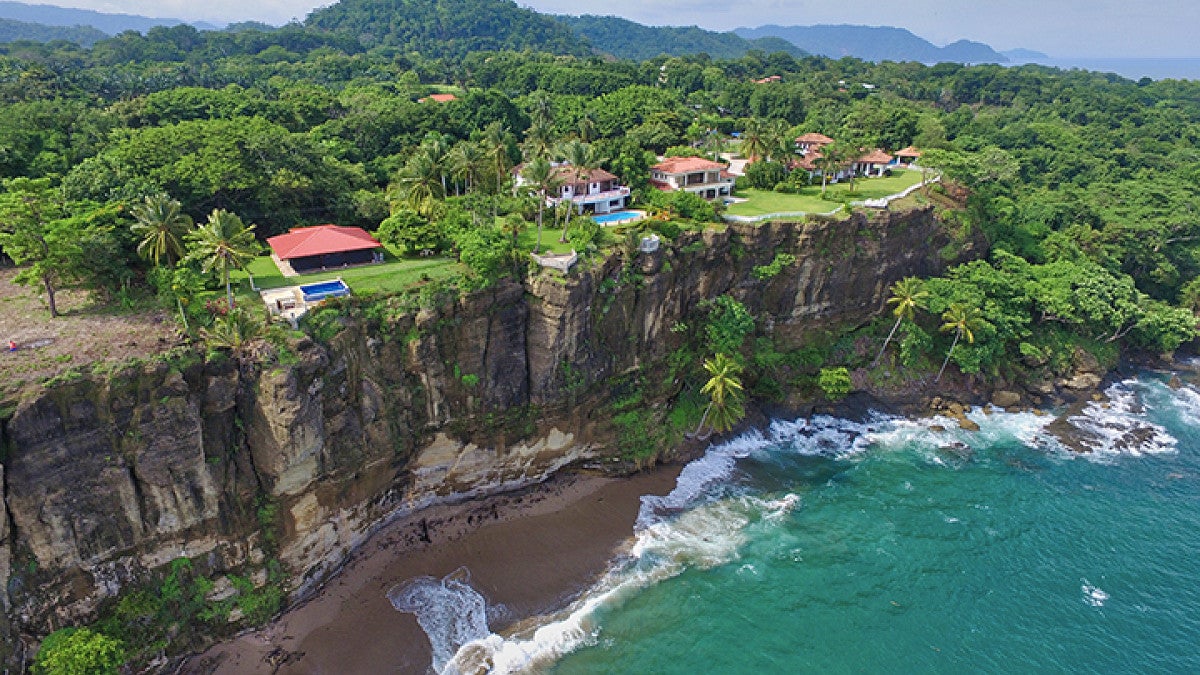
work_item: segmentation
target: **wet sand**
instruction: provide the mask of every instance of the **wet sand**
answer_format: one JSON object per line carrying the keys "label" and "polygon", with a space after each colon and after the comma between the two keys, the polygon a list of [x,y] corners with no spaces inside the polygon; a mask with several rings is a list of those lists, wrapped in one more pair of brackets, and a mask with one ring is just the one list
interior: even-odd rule
{"label": "wet sand", "polygon": [[413,615],[396,612],[386,597],[387,590],[400,583],[424,575],[442,578],[463,566],[469,570],[472,586],[486,598],[489,607],[501,605],[505,608],[503,624],[489,626],[495,632],[521,620],[564,608],[605,571],[617,550],[631,538],[642,494],[667,494],[674,486],[680,467],[669,467],[623,479],[577,476],[559,477],[523,492],[428,509],[414,517],[392,523],[369,540],[338,575],[312,598],[265,628],[218,645],[184,664],[185,673],[426,673],[432,655],[429,642]]}

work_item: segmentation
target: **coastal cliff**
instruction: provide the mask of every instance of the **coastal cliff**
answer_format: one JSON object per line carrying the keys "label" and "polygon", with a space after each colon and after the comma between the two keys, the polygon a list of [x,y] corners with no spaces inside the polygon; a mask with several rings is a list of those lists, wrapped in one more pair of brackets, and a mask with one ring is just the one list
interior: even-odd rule
{"label": "coastal cliff", "polygon": [[[104,605],[176,559],[190,558],[200,574],[216,581],[208,597],[229,597],[229,579],[239,574],[257,587],[273,584],[296,599],[327,578],[378,525],[433,504],[503,491],[538,482],[568,465],[628,472],[607,408],[622,391],[622,378],[659,367],[682,342],[676,328],[694,319],[705,301],[727,294],[747,305],[779,346],[798,348],[815,332],[862,324],[881,310],[891,284],[904,277],[937,275],[949,265],[981,254],[980,242],[958,238],[927,207],[901,213],[854,214],[848,221],[749,224],[680,235],[675,241],[626,261],[628,253],[580,265],[569,275],[547,272],[410,310],[378,313],[347,312],[328,335],[296,340],[286,360],[208,359],[189,354],[120,368],[108,374],[63,378],[27,395],[3,423],[0,516],[0,580],[4,613],[0,629],[9,659],[55,628],[93,618]],[[796,261],[766,279],[752,273],[784,252]]]}

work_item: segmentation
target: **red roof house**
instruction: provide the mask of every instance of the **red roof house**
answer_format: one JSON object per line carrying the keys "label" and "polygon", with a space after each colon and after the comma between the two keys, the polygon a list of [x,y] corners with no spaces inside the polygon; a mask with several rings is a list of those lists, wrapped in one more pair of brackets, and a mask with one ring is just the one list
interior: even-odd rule
{"label": "red roof house", "polygon": [[907,165],[912,163],[921,157],[922,153],[913,146],[909,146],[896,152],[895,155],[897,162],[902,165]]}
{"label": "red roof house", "polygon": [[819,133],[810,132],[802,135],[795,139],[795,143],[797,148],[801,154],[806,154],[827,145],[834,143],[834,139]]}
{"label": "red roof house", "polygon": [[418,99],[418,103],[432,102],[441,103],[445,103],[457,100],[457,98],[454,94],[442,93],[432,94],[430,96]]}
{"label": "red roof house", "polygon": [[276,257],[282,261],[287,261],[296,272],[301,272],[377,262],[383,262],[382,244],[362,228],[327,224],[315,226],[294,228],[288,233],[268,238],[267,242]]}
{"label": "red roof house", "polygon": [[732,192],[735,179],[728,172],[724,164],[697,157],[670,157],[651,167],[651,185],[663,191],[685,190],[694,193],[706,199],[712,199],[729,196]]}

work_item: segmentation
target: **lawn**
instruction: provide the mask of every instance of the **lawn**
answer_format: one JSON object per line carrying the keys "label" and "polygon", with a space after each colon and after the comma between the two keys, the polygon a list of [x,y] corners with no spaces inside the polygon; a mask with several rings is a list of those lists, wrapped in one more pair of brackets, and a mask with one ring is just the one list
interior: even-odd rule
{"label": "lawn", "polygon": [[848,199],[855,201],[880,198],[899,193],[912,186],[920,183],[921,175],[920,171],[904,170],[893,170],[892,175],[887,177],[859,179],[855,181],[855,192],[849,193],[849,181],[827,186],[827,199],[822,199],[820,185],[805,188],[796,194],[785,194],[767,190],[749,189],[739,190],[736,196],[747,198],[749,201],[730,205],[727,212],[731,215],[754,217],[774,213],[827,213],[837,208],[840,203]]}
{"label": "lawn", "polygon": [[[427,277],[431,279],[444,278],[463,271],[463,267],[448,257],[409,258],[398,256],[390,249],[385,252],[385,263],[368,265],[308,274],[288,278],[282,275],[271,258],[267,256],[260,256],[247,265],[257,287],[263,289],[291,286],[342,278],[355,293],[392,293],[402,291]],[[235,270],[230,274],[239,293],[251,293],[245,270]]]}
{"label": "lawn", "polygon": [[[555,228],[551,220],[547,218],[544,223],[541,241],[541,253],[554,253],[569,254],[575,247],[571,242],[563,243],[558,242],[562,232],[561,228]],[[518,237],[518,245],[523,250],[533,251],[537,237],[537,227],[533,225],[525,229]]]}

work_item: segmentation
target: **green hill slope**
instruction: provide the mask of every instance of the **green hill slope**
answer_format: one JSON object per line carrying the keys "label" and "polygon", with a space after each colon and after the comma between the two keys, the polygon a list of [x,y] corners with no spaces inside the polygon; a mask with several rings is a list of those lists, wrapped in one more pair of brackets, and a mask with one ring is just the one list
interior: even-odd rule
{"label": "green hill slope", "polygon": [[47,42],[58,40],[66,40],[85,46],[90,46],[100,40],[107,38],[107,34],[90,26],[53,26],[0,18],[0,43],[8,43],[18,41]]}
{"label": "green hill slope", "polygon": [[579,38],[566,26],[550,17],[518,6],[509,0],[344,0],[334,5],[314,11],[305,22],[307,26],[357,37],[366,47],[392,46],[418,52],[428,57],[456,57],[475,51],[516,50],[530,49],[561,54],[588,55],[591,51],[586,41]]}
{"label": "green hill slope", "polygon": [[695,27],[647,26],[617,17],[585,15],[581,16],[560,16],[556,18],[572,28],[577,34],[586,39],[599,51],[621,58],[637,60],[645,60],[662,55],[675,56],[704,53],[719,59],[739,58],[752,50],[760,50],[767,53],[784,52],[797,56],[806,55],[803,50],[784,39],[772,36],[758,39],[748,39],[731,32],[725,34]]}

